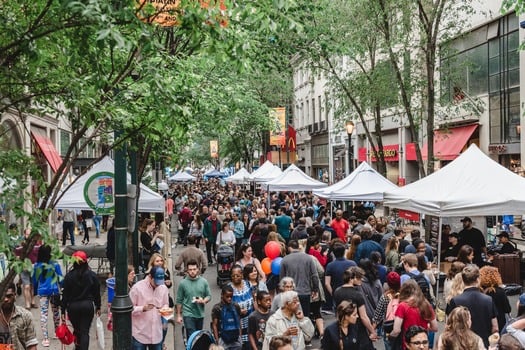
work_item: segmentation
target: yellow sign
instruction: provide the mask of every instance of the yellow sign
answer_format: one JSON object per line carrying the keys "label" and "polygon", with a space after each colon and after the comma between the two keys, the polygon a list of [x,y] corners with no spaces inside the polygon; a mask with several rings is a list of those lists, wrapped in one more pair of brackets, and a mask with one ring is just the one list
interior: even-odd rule
{"label": "yellow sign", "polygon": [[210,154],[211,158],[217,158],[219,157],[218,150],[218,141],[216,140],[210,140]]}
{"label": "yellow sign", "polygon": [[[172,27],[180,24],[179,17],[183,12],[180,8],[180,4],[181,0],[136,0],[137,6],[137,17],[142,21],[148,23],[154,23],[164,27]],[[207,25],[213,23],[214,21],[219,23],[220,27],[226,27],[228,24],[228,19],[226,13],[226,6],[223,0],[218,1],[204,0],[199,0],[199,3],[202,9],[208,9],[211,7],[218,7],[218,14],[216,14],[213,22],[211,18],[206,21]]]}
{"label": "yellow sign", "polygon": [[272,130],[270,134],[270,145],[282,146],[286,146],[286,141],[285,132],[286,122],[285,118],[286,116],[286,112],[284,107],[279,107],[277,108],[270,109],[270,118],[277,121],[277,130]]}

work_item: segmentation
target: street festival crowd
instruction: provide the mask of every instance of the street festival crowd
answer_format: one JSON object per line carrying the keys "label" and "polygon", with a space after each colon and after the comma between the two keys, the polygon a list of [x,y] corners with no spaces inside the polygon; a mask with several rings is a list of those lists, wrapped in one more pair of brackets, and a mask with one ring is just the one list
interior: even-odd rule
{"label": "street festival crowd", "polygon": [[[328,203],[309,193],[267,193],[211,179],[187,185],[172,185],[164,195],[166,200],[166,215],[141,215],[139,228],[144,278],[137,282],[133,265],[128,267],[129,296],[133,304],[132,319],[133,349],[163,349],[168,325],[176,322],[184,325],[187,341],[194,332],[208,329],[215,340],[214,349],[307,349],[316,336],[323,349],[374,349],[374,343],[383,342],[385,349],[525,349],[525,293],[518,297],[517,314],[510,316],[511,306],[503,288],[500,272],[492,264],[483,233],[474,226],[470,217],[462,218],[462,231],[452,233],[449,225],[443,225],[442,259],[452,263],[443,283],[443,293],[439,297],[433,294],[439,277],[435,253],[418,229],[402,225],[402,221],[375,217],[375,203],[354,202],[347,210],[328,207]],[[34,264],[33,271],[22,271],[20,278],[21,286],[9,285],[1,306],[0,349],[36,349],[38,344],[30,309],[36,307],[34,294],[38,297],[41,311],[42,346],[49,347],[49,338],[60,328],[60,341],[67,341],[63,326],[66,314],[72,325],[75,349],[87,350],[90,345],[89,330],[95,315],[100,316],[101,301],[99,279],[89,267],[87,254],[80,249],[73,254],[73,268],[63,278],[60,265],[52,258],[50,245],[38,244],[29,257]],[[176,291],[171,292],[173,272],[167,264],[169,224],[175,224],[178,232],[177,243],[183,247],[173,267],[183,276]],[[211,302],[210,283],[200,275],[211,266],[216,269],[221,296],[212,307],[205,307]],[[498,236],[500,253],[514,252],[515,248],[509,241],[509,233],[503,230]],[[114,231],[112,226],[108,231],[107,255],[112,264],[115,258]],[[25,308],[14,304],[16,294],[20,290],[24,294]],[[49,334],[47,320],[50,310],[55,331]],[[205,311],[212,314],[210,328],[204,326]],[[322,315],[335,315],[335,321],[325,324]],[[445,322],[443,332],[437,337],[438,322]],[[111,313],[106,327],[111,328]]]}

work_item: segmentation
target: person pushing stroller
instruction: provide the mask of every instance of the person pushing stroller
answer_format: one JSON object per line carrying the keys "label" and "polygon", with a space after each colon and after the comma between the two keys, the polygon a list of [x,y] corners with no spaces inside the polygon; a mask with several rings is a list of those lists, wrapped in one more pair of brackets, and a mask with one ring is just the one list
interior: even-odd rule
{"label": "person pushing stroller", "polygon": [[216,244],[217,246],[217,254],[216,258],[217,264],[217,282],[219,286],[221,286],[230,280],[230,270],[232,266],[235,259],[235,246],[236,240],[235,236],[228,223],[226,222],[222,224],[222,229],[217,236]]}

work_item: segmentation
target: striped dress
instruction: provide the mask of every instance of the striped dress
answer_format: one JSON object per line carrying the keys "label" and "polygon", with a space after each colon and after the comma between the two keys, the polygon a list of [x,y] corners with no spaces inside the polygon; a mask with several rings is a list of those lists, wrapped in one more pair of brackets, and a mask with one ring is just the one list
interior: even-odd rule
{"label": "striped dress", "polygon": [[237,303],[241,309],[247,309],[248,311],[245,315],[241,317],[242,341],[243,344],[248,344],[248,318],[250,314],[254,311],[254,301],[252,295],[251,287],[247,281],[243,280],[242,282],[243,284],[241,290],[237,289],[230,281],[229,285],[231,285],[234,291],[233,295],[232,302]]}

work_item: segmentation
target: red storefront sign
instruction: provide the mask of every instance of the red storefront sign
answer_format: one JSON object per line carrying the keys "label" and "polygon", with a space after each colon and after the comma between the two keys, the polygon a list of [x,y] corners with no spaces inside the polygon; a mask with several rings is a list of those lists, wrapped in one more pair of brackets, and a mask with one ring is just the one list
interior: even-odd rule
{"label": "red storefront sign", "polygon": [[[389,162],[392,161],[399,161],[399,144],[393,145],[383,145],[383,153],[385,161]],[[366,147],[363,147],[358,149],[358,158],[360,162],[368,160],[367,154],[368,150]],[[373,162],[377,161],[378,157],[378,149],[374,150],[370,149],[370,160]]]}
{"label": "red storefront sign", "polygon": [[404,218],[413,221],[419,221],[420,219],[420,218],[419,214],[411,211],[398,209],[398,215],[400,218]]}

